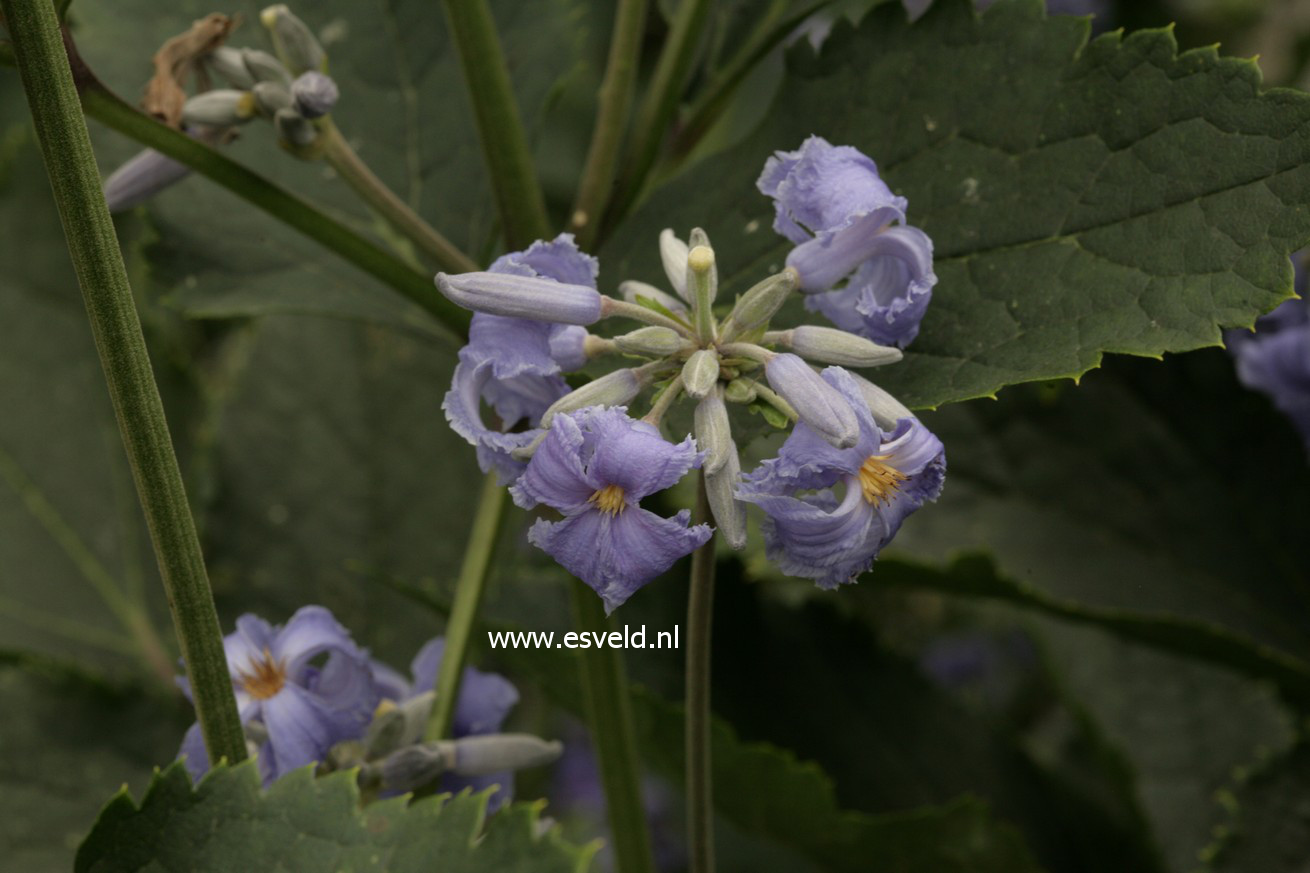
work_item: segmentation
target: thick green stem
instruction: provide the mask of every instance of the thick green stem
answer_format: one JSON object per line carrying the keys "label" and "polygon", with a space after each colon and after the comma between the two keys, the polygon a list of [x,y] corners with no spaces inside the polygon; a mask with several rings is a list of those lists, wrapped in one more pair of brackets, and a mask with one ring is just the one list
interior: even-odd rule
{"label": "thick green stem", "polygon": [[360,158],[330,120],[325,120],[320,125],[320,145],[323,157],[364,201],[395,228],[427,254],[440,269],[450,272],[470,272],[480,269],[477,264],[427,223],[378,178]]}
{"label": "thick green stem", "polygon": [[[641,773],[622,651],[610,647],[583,650],[580,661],[581,675],[592,740],[599,765],[618,873],[654,873],[654,866],[641,792]],[[576,579],[571,590],[576,629],[584,633],[607,634],[614,630],[596,593]]]}
{"label": "thick green stem", "polygon": [[198,717],[211,763],[224,757],[234,764],[247,756],[218,621],[202,555],[116,235],[101,190],[101,182],[67,58],[54,5],[48,0],[0,0],[20,71],[120,429],[165,586]]}
{"label": "thick green stem", "polygon": [[595,240],[615,182],[615,168],[633,94],[647,9],[646,0],[620,0],[613,29],[605,76],[600,88],[596,122],[570,224],[583,249],[589,249]]}
{"label": "thick green stem", "polygon": [[446,628],[444,649],[436,682],[436,699],[423,735],[426,742],[448,738],[450,733],[467,653],[483,594],[506,503],[506,489],[499,484],[495,472],[490,472],[485,478],[457,582],[454,600]]}
{"label": "thick green stem", "polygon": [[183,164],[321,244],[326,249],[373,276],[425,310],[452,333],[452,340],[464,338],[471,315],[444,298],[437,290],[430,276],[420,273],[395,256],[314,208],[303,200],[211,148],[145,115],[104,88],[84,67],[79,67],[84,112],[111,128]]}
{"label": "thick green stem", "polygon": [[612,224],[632,207],[642,190],[675,114],[706,19],[713,4],[710,0],[681,0],[669,34],[664,44],[647,93],[639,110],[625,164],[624,184],[606,219]]}
{"label": "thick green stem", "polygon": [[[714,866],[711,750],[710,746],[711,634],[715,567],[714,560],[714,542],[712,538],[693,553],[688,604],[685,686],[685,727],[689,870],[693,873],[712,873]],[[702,474],[698,488],[698,497],[692,523],[713,523]]]}
{"label": "thick green stem", "polygon": [[505,59],[487,0],[444,0],[446,15],[457,51],[473,109],[487,167],[507,240],[511,248],[524,248],[536,240],[547,237],[550,231],[544,200],[514,96]]}

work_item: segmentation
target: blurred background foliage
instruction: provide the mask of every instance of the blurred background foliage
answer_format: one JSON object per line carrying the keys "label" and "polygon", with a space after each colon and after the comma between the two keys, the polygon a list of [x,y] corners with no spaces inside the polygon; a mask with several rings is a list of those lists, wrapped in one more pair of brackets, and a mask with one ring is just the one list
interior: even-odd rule
{"label": "blurred background foliage", "polygon": [[[1310,515],[1310,476],[1299,440],[1266,400],[1239,387],[1225,352],[1213,349],[1156,361],[1112,358],[1081,381],[1022,386],[926,416],[947,447],[951,474],[940,505],[918,515],[861,584],[830,594],[776,575],[758,552],[721,556],[714,673],[722,870],[863,870],[868,857],[914,857],[914,840],[955,840],[998,870],[1294,873],[1310,859],[1310,775],[1302,732],[1310,690],[1310,578],[1304,526]],[[439,407],[454,365],[452,349],[412,306],[216,186],[193,177],[117,221],[226,626],[245,611],[280,622],[302,603],[324,603],[379,657],[399,666],[440,629],[479,482],[472,449],[449,431]],[[124,780],[139,792],[153,767],[170,762],[191,713],[170,682],[175,655],[160,587],[16,76],[0,74],[0,236],[7,250],[0,292],[0,702],[0,841],[12,870],[63,870],[102,803]],[[495,254],[497,228],[470,114],[441,17],[431,3],[391,0],[364,9],[340,0],[303,10],[322,35],[344,96],[335,120],[378,174],[444,233],[481,260]],[[567,0],[493,3],[553,217],[562,224],[584,156],[609,30],[609,4]],[[1175,26],[1182,48],[1221,43],[1224,54],[1257,55],[1269,85],[1310,82],[1310,5],[1296,0],[1106,0],[1096,29]],[[584,743],[573,655],[479,649],[474,662],[506,673],[524,694],[510,726],[575,739],[582,755],[520,780],[518,796],[552,798],[547,811],[581,841],[604,833]],[[680,652],[628,651],[661,864],[679,869]],[[112,90],[133,99],[145,83],[155,47],[213,8],[197,0],[168,5],[74,3],[69,18],[83,56]],[[566,577],[524,541],[525,513],[509,514],[483,615],[488,626],[567,631]],[[273,149],[268,129],[250,129],[229,153],[415,260],[321,164],[297,163]],[[781,84],[782,54],[761,61],[680,171],[751,136]],[[687,585],[676,570],[625,605],[620,622],[664,629],[682,621]],[[765,4],[723,2],[706,34],[698,75],[710,79]],[[91,132],[106,173],[139,147],[94,123]],[[217,10],[245,18],[233,41],[252,42],[258,3]],[[647,43],[657,45],[665,25],[653,15]],[[149,633],[125,619],[148,615]]]}

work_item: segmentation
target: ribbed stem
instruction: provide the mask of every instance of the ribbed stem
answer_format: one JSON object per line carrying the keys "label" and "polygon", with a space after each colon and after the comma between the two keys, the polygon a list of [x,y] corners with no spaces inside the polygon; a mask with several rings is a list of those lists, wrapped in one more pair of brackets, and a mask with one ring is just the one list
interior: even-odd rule
{"label": "ribbed stem", "polygon": [[619,0],[607,63],[607,69],[599,91],[599,103],[596,122],[582,177],[570,222],[571,229],[577,234],[580,247],[588,250],[596,239],[604,211],[609,202],[615,182],[615,168],[633,94],[647,9],[646,0]]}
{"label": "ribbed stem", "polygon": [[[641,773],[622,650],[603,646],[581,652],[580,665],[591,735],[600,770],[618,873],[654,873],[654,866],[641,792]],[[572,589],[573,610],[577,631],[605,634],[615,630],[604,612],[602,600],[586,584],[575,580]]]}
{"label": "ribbed stem", "polygon": [[[689,870],[693,873],[712,873],[714,866],[712,777],[710,738],[711,710],[711,638],[715,568],[714,559],[714,538],[693,551],[688,605],[685,686],[685,727]],[[713,523],[703,476],[699,480],[697,501],[692,524]]]}
{"label": "ribbed stem", "polygon": [[521,249],[549,235],[550,228],[543,196],[514,96],[505,59],[487,0],[444,0],[444,6],[474,112],[485,160],[507,240],[511,248]]}
{"label": "ribbed stem", "polygon": [[424,733],[424,741],[434,741],[449,738],[469,645],[481,602],[506,504],[506,489],[499,484],[495,472],[485,476],[472,527],[466,545],[451,611],[446,628],[444,649],[435,687],[436,697]]}
{"label": "ribbed stem", "polygon": [[226,758],[232,764],[246,758],[245,743],[204,561],[114,228],[101,189],[101,182],[65,49],[54,5],[48,0],[0,0],[47,168],[137,490],[155,550],[210,761]]}

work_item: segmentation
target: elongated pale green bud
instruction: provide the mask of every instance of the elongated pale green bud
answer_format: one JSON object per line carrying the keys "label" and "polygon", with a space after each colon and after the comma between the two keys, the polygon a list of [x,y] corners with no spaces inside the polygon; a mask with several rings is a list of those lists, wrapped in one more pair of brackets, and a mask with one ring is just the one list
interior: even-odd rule
{"label": "elongated pale green bud", "polygon": [[490,314],[558,323],[585,325],[592,324],[601,317],[602,297],[594,288],[539,278],[488,272],[470,272],[456,275],[436,274],[436,283],[441,293],[463,308]]}
{"label": "elongated pale green bud", "polygon": [[310,70],[326,71],[326,53],[310,29],[282,3],[265,8],[260,14],[260,21],[269,31],[279,56],[294,76]]}
{"label": "elongated pale green bud", "polygon": [[740,477],[740,460],[735,449],[729,453],[720,469],[713,473],[706,472],[705,477],[706,496],[719,534],[728,545],[735,550],[743,550],[747,540],[747,529],[746,508],[743,502],[736,498],[735,490]]}
{"label": "elongated pale green bud", "polygon": [[677,352],[683,344],[683,338],[675,331],[667,327],[649,326],[614,338],[613,343],[621,352],[659,357],[666,357]]}
{"label": "elongated pale green bud", "polygon": [[363,741],[364,755],[367,759],[379,758],[388,755],[402,745],[406,731],[406,720],[404,712],[397,706],[393,705],[383,708],[389,702],[384,702],[378,709],[369,725]]}
{"label": "elongated pale green bud", "polygon": [[729,455],[736,455],[737,448],[733,440],[722,386],[716,386],[697,404],[694,415],[694,433],[698,448],[706,454],[701,468],[706,475],[718,472],[725,464]]}
{"label": "elongated pale green bud", "polygon": [[182,123],[187,126],[194,125],[205,125],[227,127],[245,123],[257,114],[257,103],[253,93],[231,89],[219,89],[202,93],[188,99],[184,105],[182,113]]}
{"label": "elongated pale green bud", "polygon": [[692,354],[684,365],[682,372],[684,389],[689,397],[699,400],[707,396],[718,381],[720,368],[718,354],[710,349],[700,349]]}
{"label": "elongated pale green bud", "polygon": [[213,73],[225,80],[234,88],[242,90],[249,90],[259,79],[255,77],[247,67],[240,49],[224,46],[219,46],[206,57],[205,62]]}
{"label": "elongated pale green bud", "polygon": [[914,419],[916,415],[890,394],[862,376],[852,373],[877,426],[884,431],[893,430],[898,420],[905,418]]}
{"label": "elongated pale green bud", "polygon": [[712,305],[717,294],[717,269],[713,250],[706,245],[698,245],[690,249],[688,257],[687,282],[693,301],[693,312],[697,334],[704,342],[711,342],[715,339],[716,327],[712,312]]}
{"label": "elongated pale green bud", "polygon": [[542,415],[541,426],[547,429],[556,415],[592,406],[616,406],[627,405],[649,382],[649,375],[640,367],[617,370],[593,380],[555,401]]}
{"label": "elongated pale green bud", "polygon": [[380,766],[382,787],[389,790],[403,792],[416,790],[432,782],[449,769],[451,760],[447,753],[451,750],[440,748],[450,744],[438,743],[429,743],[405,746],[389,754]]}
{"label": "elongated pale green bud", "polygon": [[262,115],[272,118],[281,110],[294,110],[294,101],[290,91],[283,85],[272,82],[261,82],[254,85],[251,92],[254,96],[258,109]]}
{"label": "elongated pale green bud", "polygon": [[676,236],[672,229],[666,229],[661,232],[659,240],[661,261],[665,273],[672,287],[684,301],[690,302],[687,283],[687,265],[689,250],[688,245]]}
{"label": "elongated pale green bud", "polygon": [[754,286],[745,293],[721,326],[720,335],[725,342],[762,327],[768,323],[798,286],[799,278],[795,270],[789,267],[780,273],[766,279]]}
{"label": "elongated pale green bud", "polygon": [[629,280],[621,282],[618,289],[623,299],[629,303],[639,304],[639,297],[654,301],[675,314],[681,314],[686,312],[686,306],[683,301],[649,284],[634,280]]}
{"label": "elongated pale green bud", "polygon": [[742,404],[754,402],[758,395],[753,381],[742,379],[735,379],[727,384],[724,393],[724,397],[727,402]]}
{"label": "elongated pale green bud", "polygon": [[284,86],[289,86],[293,77],[275,56],[267,52],[256,49],[244,48],[240,50],[242,63],[251,77],[257,82],[265,81],[278,83]]}
{"label": "elongated pale green bud", "polygon": [[459,776],[481,776],[508,770],[512,771],[549,764],[558,759],[564,749],[559,741],[547,741],[532,735],[516,733],[464,737],[453,741],[438,743],[444,753],[450,752],[452,763],[451,770]]}
{"label": "elongated pale green bud", "polygon": [[873,367],[900,361],[903,355],[900,349],[877,344],[865,338],[836,328],[808,325],[804,325],[790,330],[766,333],[763,339],[764,344],[776,343],[790,348],[803,357],[815,361],[846,367]]}
{"label": "elongated pale green bud", "polygon": [[278,111],[274,117],[274,126],[279,139],[298,148],[304,148],[312,145],[318,136],[318,132],[313,123],[305,119],[294,108],[285,108]]}

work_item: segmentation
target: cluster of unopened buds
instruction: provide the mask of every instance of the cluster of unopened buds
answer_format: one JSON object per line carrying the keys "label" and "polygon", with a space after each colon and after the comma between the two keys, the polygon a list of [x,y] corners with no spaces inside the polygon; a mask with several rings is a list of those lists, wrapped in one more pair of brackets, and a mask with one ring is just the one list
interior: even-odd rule
{"label": "cluster of unopened buds", "polygon": [[[783,270],[762,280],[729,305],[719,304],[717,256],[705,232],[694,228],[685,242],[669,229],[659,236],[660,255],[672,294],[638,281],[622,282],[618,298],[598,293],[598,261],[578,250],[569,234],[498,259],[488,271],[435,277],[442,294],[476,314],[444,407],[454,429],[476,446],[483,470],[497,470],[518,505],[528,510],[544,503],[564,518],[535,522],[528,538],[599,593],[609,611],[713,535],[708,524],[691,525],[687,509],[665,519],[639,507],[640,499],[671,486],[691,469],[700,466],[712,519],[728,545],[739,550],[747,544],[746,502],[763,508],[767,553],[783,572],[834,587],[866,570],[908,514],[939,494],[945,471],[943,446],[904,405],[850,368],[872,368],[901,360],[900,346],[912,341],[932,293],[931,242],[919,229],[903,225],[906,202],[886,188],[871,159],[813,136],[797,151],[770,158],[758,185],[777,202],[775,229],[796,243]],[[728,413],[730,404],[759,407],[775,420],[796,425],[777,456],[744,476]],[[797,291],[840,328],[808,325],[775,330],[771,321]],[[572,390],[561,375],[609,354],[647,359],[641,365],[617,369]],[[694,404],[693,432],[677,443],[660,434],[669,410],[682,399]],[[619,316],[647,325],[611,338],[590,334],[586,326]],[[633,419],[627,408],[646,391],[653,392],[646,414]],[[483,401],[501,420],[496,428],[483,422]]]}

